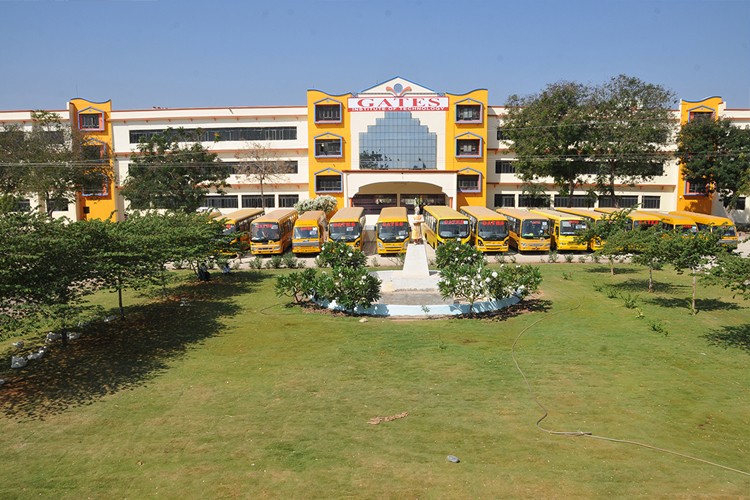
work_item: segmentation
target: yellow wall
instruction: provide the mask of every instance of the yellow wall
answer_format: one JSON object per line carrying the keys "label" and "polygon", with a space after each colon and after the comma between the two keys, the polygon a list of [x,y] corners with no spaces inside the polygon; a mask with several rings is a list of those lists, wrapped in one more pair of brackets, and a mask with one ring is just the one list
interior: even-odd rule
{"label": "yellow wall", "polygon": [[[349,113],[347,107],[348,99],[352,94],[332,95],[316,90],[308,90],[307,94],[308,122],[308,145],[309,179],[308,183],[309,196],[312,198],[318,195],[315,191],[315,175],[322,172],[329,175],[333,172],[323,172],[329,169],[339,171],[351,169],[351,155],[350,122]],[[342,157],[336,158],[315,158],[315,137],[327,133],[333,134],[342,137]],[[341,104],[342,119],[340,123],[315,123],[315,103],[326,100],[323,104],[334,104],[333,100]],[[321,193],[321,195],[329,195],[337,199],[337,209],[347,206],[343,191],[339,193]]]}
{"label": "yellow wall", "polygon": [[[79,113],[97,112],[102,111],[104,119],[103,131],[85,131],[84,137],[88,139],[105,144],[109,159],[110,169],[114,169],[113,141],[112,136],[112,127],[110,118],[112,109],[111,101],[101,102],[94,102],[79,98],[69,101],[70,123],[74,130],[78,130],[79,118]],[[80,191],[77,195],[77,205],[78,219],[107,219],[122,220],[122,216],[119,212],[113,215],[116,210],[116,198],[114,176],[112,174],[106,196],[92,197],[82,197]],[[96,108],[91,110],[86,108]]]}
{"label": "yellow wall", "polygon": [[[698,195],[685,195],[686,189],[686,183],[682,171],[682,164],[680,164],[680,171],[677,186],[677,198],[676,209],[708,214],[712,214],[712,196]],[[688,101],[682,100],[680,104],[680,126],[686,124],[689,120],[689,115],[691,111],[713,111],[715,119],[718,119],[722,101],[721,97],[712,97],[699,101]]]}
{"label": "yellow wall", "polygon": [[[449,171],[456,171],[468,168],[479,172],[482,177],[480,185],[481,191],[477,193],[458,193],[456,204],[458,207],[466,205],[479,206],[486,206],[487,167],[488,91],[484,89],[479,89],[468,93],[459,95],[445,94],[449,99],[449,109],[446,114],[445,161],[445,169]],[[456,138],[468,132],[482,139],[482,149],[480,158],[456,158]],[[482,123],[456,123],[456,105],[468,99],[481,103],[483,110]]]}

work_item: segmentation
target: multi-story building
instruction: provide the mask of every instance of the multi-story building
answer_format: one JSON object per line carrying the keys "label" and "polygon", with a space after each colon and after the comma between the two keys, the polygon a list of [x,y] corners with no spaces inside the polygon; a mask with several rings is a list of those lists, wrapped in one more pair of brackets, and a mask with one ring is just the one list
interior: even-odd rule
{"label": "multi-story building", "polygon": [[[318,90],[308,90],[305,106],[198,108],[156,108],[140,110],[115,110],[110,102],[101,103],[72,99],[68,110],[56,112],[87,137],[87,145],[111,162],[114,180],[94,186],[84,186],[68,209],[54,212],[74,219],[122,217],[130,205],[118,194],[139,141],[170,127],[199,131],[202,144],[225,162],[242,162],[251,150],[263,149],[270,159],[286,162],[285,173],[264,186],[265,207],[290,207],[299,200],[325,194],[337,198],[339,206],[363,206],[372,217],[387,205],[413,207],[415,203],[499,207],[539,205],[539,197],[532,201],[523,193],[522,180],[516,175],[509,143],[503,139],[502,127],[505,107],[489,105],[487,89],[479,89],[460,94],[438,92],[402,78],[397,77],[357,93],[333,94]],[[619,206],[664,210],[690,210],[725,215],[719,202],[683,180],[677,160],[669,161],[662,172],[647,183],[633,186],[623,183],[616,185]],[[204,204],[225,211],[247,207],[261,207],[260,184],[250,176],[232,174],[223,194],[208,194]],[[697,101],[681,101],[679,109],[673,111],[676,126],[705,113],[730,119],[739,127],[750,127],[750,109],[729,109],[719,96]],[[566,201],[573,206],[611,206],[615,201],[607,197],[594,201],[585,194],[593,185],[593,177]],[[31,111],[0,111],[0,125],[11,123],[31,127]],[[551,206],[562,204],[550,179],[545,185],[548,194],[540,201]],[[750,214],[742,198],[740,208],[732,216],[739,222],[749,222]],[[35,201],[31,197],[25,205],[33,207]]]}

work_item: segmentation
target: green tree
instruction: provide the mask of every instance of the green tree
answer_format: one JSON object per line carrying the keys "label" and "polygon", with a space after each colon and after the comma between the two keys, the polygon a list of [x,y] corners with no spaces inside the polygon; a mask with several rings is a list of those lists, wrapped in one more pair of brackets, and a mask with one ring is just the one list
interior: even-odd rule
{"label": "green tree", "polygon": [[632,224],[627,215],[633,210],[623,209],[604,215],[600,220],[588,225],[587,229],[577,236],[576,241],[581,242],[587,242],[592,240],[596,240],[602,242],[602,248],[596,251],[596,255],[606,256],[610,263],[610,271],[613,276],[615,273],[614,262],[617,257],[626,255],[632,252],[630,245],[630,238],[627,234]]}
{"label": "green tree", "polygon": [[333,241],[329,240],[322,246],[321,251],[316,260],[319,266],[324,267],[352,267],[361,268],[365,266],[367,258],[363,251],[348,245],[343,241]]}
{"label": "green tree", "polygon": [[236,155],[239,160],[239,164],[236,169],[236,173],[245,176],[249,179],[258,183],[260,188],[261,201],[261,205],[264,210],[266,209],[265,190],[265,185],[281,182],[291,170],[288,161],[280,159],[275,151],[261,143],[254,143],[250,146]]}
{"label": "green tree", "polygon": [[40,211],[49,214],[53,211],[57,200],[74,201],[76,191],[87,185],[108,183],[112,176],[112,171],[107,154],[102,155],[101,145],[89,142],[80,132],[72,130],[68,124],[62,122],[58,114],[45,111],[35,111],[31,113],[32,121],[31,129],[27,130],[17,125],[6,125],[0,132],[0,188],[5,195],[17,198],[33,193],[37,195],[37,203]]}
{"label": "green tree", "polygon": [[204,198],[211,188],[221,189],[225,184],[225,180],[232,172],[232,167],[219,161],[217,155],[209,151],[199,142],[200,132],[187,131],[183,129],[167,129],[164,133],[155,134],[139,144],[137,154],[132,155],[127,177],[121,192],[124,197],[130,201],[132,209],[151,209],[155,208],[179,210],[189,213],[200,207]]}
{"label": "green tree", "polygon": [[687,236],[674,232],[664,232],[662,236],[663,240],[661,244],[665,261],[673,266],[678,273],[682,273],[686,270],[690,271],[692,279],[691,313],[697,314],[696,302],[697,284],[698,276],[703,274],[707,271],[706,266],[725,251],[718,243],[720,236],[717,232],[701,231],[696,235]]}
{"label": "green tree", "polygon": [[745,300],[750,300],[750,258],[740,256],[732,254],[725,253],[720,255],[716,265],[712,267],[710,272],[709,281],[713,283],[717,283],[733,291],[737,295],[741,295]]}
{"label": "green tree", "polygon": [[676,100],[673,92],[659,85],[647,83],[637,78],[620,74],[594,89],[587,113],[592,126],[589,141],[590,161],[597,166],[596,183],[601,194],[612,197],[616,207],[615,187],[617,182],[633,185],[646,182],[657,175],[662,175],[664,165],[668,158],[663,152],[673,133],[672,109]]}
{"label": "green tree", "polygon": [[736,127],[727,119],[699,119],[686,123],[678,133],[676,154],[683,164],[683,174],[686,180],[695,185],[705,185],[707,194],[718,193],[723,205],[730,210],[735,210],[739,196],[750,193],[750,130]]}
{"label": "green tree", "polygon": [[588,167],[591,127],[588,116],[591,89],[581,84],[573,82],[561,82],[548,85],[541,93],[525,97],[514,95],[510,96],[507,103],[508,113],[504,118],[503,131],[508,140],[512,141],[511,149],[516,153],[516,171],[525,182],[532,183],[539,178],[551,177],[558,186],[562,195],[572,195],[579,184]]}

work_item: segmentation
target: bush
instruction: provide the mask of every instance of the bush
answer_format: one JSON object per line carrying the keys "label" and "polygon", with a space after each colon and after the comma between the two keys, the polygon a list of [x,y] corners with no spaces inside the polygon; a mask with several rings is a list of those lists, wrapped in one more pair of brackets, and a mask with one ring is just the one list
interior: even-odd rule
{"label": "bush", "polygon": [[251,260],[250,260],[248,264],[251,269],[261,269],[263,266],[263,261],[261,257],[260,256],[256,256]]}
{"label": "bush", "polygon": [[282,260],[284,266],[290,269],[294,269],[299,267],[299,262],[295,255],[291,252],[288,252],[283,255]]}
{"label": "bush", "polygon": [[265,267],[269,269],[278,269],[282,267],[283,259],[281,255],[274,255],[265,263]]}
{"label": "bush", "polygon": [[291,296],[296,304],[307,300],[314,295],[316,280],[316,271],[313,269],[307,269],[304,271],[278,276],[275,288],[276,296]]}
{"label": "bush", "polygon": [[367,261],[367,256],[360,249],[349,246],[344,241],[328,241],[323,246],[319,255],[316,259],[316,261],[320,267],[342,267],[361,268],[365,266]]}
{"label": "bush", "polygon": [[464,244],[453,240],[448,240],[445,244],[437,246],[435,263],[438,269],[444,269],[450,266],[472,266],[480,263],[484,266],[485,260],[484,254],[468,244]]}
{"label": "bush", "polygon": [[567,263],[571,263],[573,260],[574,256],[571,254],[565,254],[564,257],[565,262]]}

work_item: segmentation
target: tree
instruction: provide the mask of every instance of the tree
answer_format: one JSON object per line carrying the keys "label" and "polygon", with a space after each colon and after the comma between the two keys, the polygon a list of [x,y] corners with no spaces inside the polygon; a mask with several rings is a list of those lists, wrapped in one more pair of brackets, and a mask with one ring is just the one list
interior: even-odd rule
{"label": "tree", "polygon": [[331,196],[325,195],[313,198],[302,200],[295,204],[294,208],[301,214],[307,211],[320,210],[328,214],[336,210],[337,200]]}
{"label": "tree", "polygon": [[664,152],[673,132],[672,108],[676,100],[673,92],[659,85],[647,83],[637,78],[620,74],[594,89],[588,112],[592,125],[589,143],[591,155],[590,160],[597,166],[596,183],[601,194],[612,197],[616,207],[615,186],[616,180],[632,185],[645,182],[657,175],[662,175],[664,164],[669,158]]}
{"label": "tree", "polygon": [[705,185],[707,194],[718,193],[723,205],[730,210],[735,209],[740,196],[750,192],[750,130],[733,126],[729,119],[700,119],[687,122],[678,133],[676,154],[682,163],[684,179],[694,185]]}
{"label": "tree", "polygon": [[696,235],[687,236],[674,232],[663,232],[661,245],[664,255],[664,260],[673,266],[679,274],[689,269],[692,279],[692,287],[691,310],[693,314],[697,313],[696,303],[697,281],[698,276],[704,271],[706,266],[719,255],[726,251],[718,243],[721,235],[717,232],[701,231]]}
{"label": "tree", "polygon": [[101,147],[89,142],[81,133],[62,122],[58,114],[45,111],[35,111],[31,113],[32,121],[31,131],[15,125],[5,126],[0,132],[0,188],[6,196],[19,197],[32,193],[36,194],[39,210],[49,215],[53,211],[57,200],[74,201],[76,191],[87,185],[109,182],[112,177],[112,170],[107,155],[101,155]]}
{"label": "tree", "polygon": [[560,189],[561,194],[571,195],[579,184],[588,166],[590,134],[590,126],[588,118],[588,106],[591,90],[582,84],[571,82],[561,82],[548,85],[546,89],[538,94],[526,97],[510,96],[507,103],[508,111],[503,124],[503,130],[507,138],[513,143],[511,148],[516,154],[516,170],[524,181],[531,183],[538,178],[551,177]]}
{"label": "tree", "polygon": [[285,178],[285,175],[291,172],[289,162],[278,158],[277,154],[269,147],[261,143],[253,143],[251,147],[243,151],[237,155],[240,162],[236,169],[236,173],[243,175],[256,182],[260,185],[261,205],[264,210],[266,210],[264,190],[265,185],[280,182]]}
{"label": "tree", "polygon": [[616,257],[629,254],[633,250],[629,247],[631,243],[627,233],[631,226],[631,222],[627,215],[633,210],[623,209],[604,216],[597,222],[588,225],[587,229],[578,235],[576,239],[577,242],[587,242],[593,240],[602,242],[602,248],[596,251],[597,255],[602,255],[607,256],[610,263],[610,271],[613,276],[615,274],[614,261]]}
{"label": "tree", "polygon": [[745,300],[750,300],[750,258],[740,256],[732,254],[726,253],[720,256],[715,266],[711,268],[710,277],[709,282],[717,283],[733,291],[737,295],[741,295]]}
{"label": "tree", "polygon": [[211,188],[219,189],[225,185],[225,180],[232,172],[232,167],[219,161],[217,155],[207,150],[200,142],[196,142],[201,131],[191,135],[187,130],[170,128],[162,133],[152,135],[145,141],[138,144],[138,153],[133,155],[128,171],[128,176],[121,191],[122,195],[131,202],[131,209],[150,209],[155,208],[179,210],[189,213],[200,207],[205,196]]}

